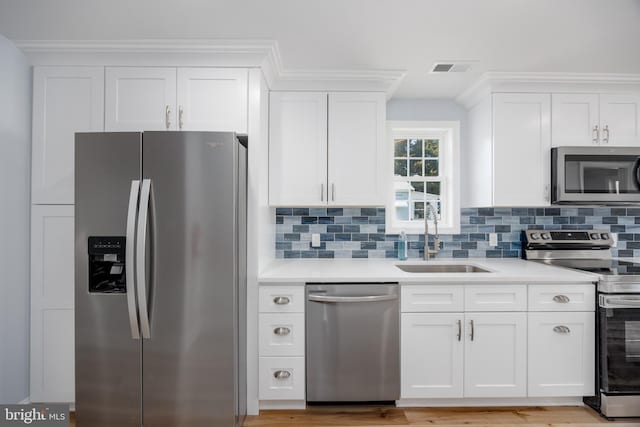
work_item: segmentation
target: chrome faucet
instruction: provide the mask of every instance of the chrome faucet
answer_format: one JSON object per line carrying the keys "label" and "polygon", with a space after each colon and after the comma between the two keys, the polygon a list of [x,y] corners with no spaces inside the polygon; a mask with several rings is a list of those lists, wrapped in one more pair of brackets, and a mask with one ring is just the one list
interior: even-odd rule
{"label": "chrome faucet", "polygon": [[[440,245],[440,241],[438,229],[437,213],[431,203],[427,202],[425,203],[424,218],[425,229],[424,240],[424,260],[427,261],[429,260],[431,255],[436,255],[439,253]],[[429,234],[428,219],[430,214],[432,214],[434,222],[435,229],[434,242],[434,248],[433,250],[429,248],[428,238]]]}

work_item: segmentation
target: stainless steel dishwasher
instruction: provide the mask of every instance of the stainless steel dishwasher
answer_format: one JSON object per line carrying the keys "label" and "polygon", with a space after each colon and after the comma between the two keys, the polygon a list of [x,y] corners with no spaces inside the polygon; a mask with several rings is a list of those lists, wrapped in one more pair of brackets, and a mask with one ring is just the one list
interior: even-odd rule
{"label": "stainless steel dishwasher", "polygon": [[345,402],[392,401],[400,398],[400,371],[399,286],[395,284],[306,284],[306,393],[308,402]]}

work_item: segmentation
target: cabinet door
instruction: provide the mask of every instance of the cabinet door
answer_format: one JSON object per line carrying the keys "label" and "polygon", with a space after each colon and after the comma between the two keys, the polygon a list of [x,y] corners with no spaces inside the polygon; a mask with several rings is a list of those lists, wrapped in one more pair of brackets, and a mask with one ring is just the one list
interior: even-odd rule
{"label": "cabinet door", "polygon": [[598,134],[595,128],[599,126],[599,98],[597,94],[552,94],[552,144],[554,147],[561,146],[585,146],[599,143]]}
{"label": "cabinet door", "polygon": [[465,313],[465,328],[466,334],[464,370],[464,397],[524,397],[527,393],[527,335],[527,322],[526,313]]}
{"label": "cabinet door", "polygon": [[144,68],[128,67],[107,67],[105,78],[105,131],[114,131],[176,130],[176,68],[148,67]]}
{"label": "cabinet door", "polygon": [[269,178],[269,203],[274,206],[325,206],[327,202],[327,94],[319,92],[270,92]]}
{"label": "cabinet door", "polygon": [[542,206],[550,204],[549,194],[550,184],[550,151],[551,145],[550,118],[550,94],[494,94],[493,99],[493,116],[494,156],[493,165],[486,165],[487,169],[494,168],[493,185],[493,206]]}
{"label": "cabinet door", "polygon": [[31,258],[31,341],[30,380],[31,400],[35,402],[73,402],[75,386],[74,371],[74,206],[32,205]]}
{"label": "cabinet door", "polygon": [[594,396],[595,358],[595,312],[558,312],[556,313],[529,313],[528,324],[528,395],[534,397],[565,396]]}
{"label": "cabinet door", "polygon": [[104,91],[104,69],[100,67],[34,67],[33,103],[32,168],[32,204],[74,204],[74,132],[103,131]]}
{"label": "cabinet door", "polygon": [[640,95],[628,94],[623,94],[619,95],[600,95],[600,104],[601,142],[605,144],[621,146],[636,146],[640,145]]}
{"label": "cabinet door", "polygon": [[178,129],[192,131],[234,131],[238,133],[247,133],[247,121],[248,73],[246,69],[223,68],[178,68],[177,76]]}
{"label": "cabinet door", "polygon": [[422,313],[402,313],[401,318],[401,398],[450,398],[463,396],[463,352],[464,346],[462,334],[463,313],[426,314]]}
{"label": "cabinet door", "polygon": [[383,93],[344,93],[329,93],[328,122],[328,167],[329,205],[349,205],[380,206],[385,203],[384,187],[386,175],[382,171],[384,148],[385,97]]}

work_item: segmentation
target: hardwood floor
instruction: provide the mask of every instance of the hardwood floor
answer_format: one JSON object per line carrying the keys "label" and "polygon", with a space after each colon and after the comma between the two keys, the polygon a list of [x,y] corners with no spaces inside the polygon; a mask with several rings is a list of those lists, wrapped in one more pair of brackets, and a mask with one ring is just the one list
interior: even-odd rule
{"label": "hardwood floor", "polygon": [[361,427],[402,426],[436,426],[459,427],[466,426],[483,427],[504,426],[549,427],[593,427],[611,424],[617,427],[640,427],[640,420],[629,420],[614,422],[609,422],[587,407],[512,407],[490,408],[404,408],[369,406],[353,407],[337,407],[314,407],[298,411],[261,411],[259,416],[248,417],[244,424],[245,427],[294,427],[340,427],[357,426]]}

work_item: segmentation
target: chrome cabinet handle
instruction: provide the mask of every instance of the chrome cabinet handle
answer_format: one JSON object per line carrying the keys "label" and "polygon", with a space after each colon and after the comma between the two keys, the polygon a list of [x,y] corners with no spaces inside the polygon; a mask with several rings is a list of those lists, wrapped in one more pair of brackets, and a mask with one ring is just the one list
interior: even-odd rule
{"label": "chrome cabinet handle", "polygon": [[285,336],[290,334],[291,333],[291,329],[287,327],[275,327],[273,331],[274,334],[280,336]]}
{"label": "chrome cabinet handle", "polygon": [[554,332],[559,333],[565,334],[570,333],[570,328],[566,326],[562,325],[560,326],[555,326],[553,329]]}
{"label": "chrome cabinet handle", "polygon": [[136,255],[137,279],[137,292],[140,322],[142,337],[146,339],[150,339],[150,324],[146,288],[147,279],[146,276],[146,257],[147,249],[146,244],[147,230],[149,215],[149,208],[151,201],[151,179],[144,179],[142,182],[140,198],[140,204],[137,228]]}
{"label": "chrome cabinet handle", "polygon": [[332,183],[332,201],[335,201],[335,183]]}
{"label": "chrome cabinet handle", "polygon": [[457,335],[457,340],[460,341],[461,341],[462,333],[462,322],[461,320],[457,320],[457,326],[458,330]]}
{"label": "chrome cabinet handle", "polygon": [[291,376],[291,372],[284,370],[279,370],[275,372],[274,373],[274,377],[279,380],[282,380],[287,379]]}
{"label": "chrome cabinet handle", "polygon": [[553,297],[553,301],[559,303],[568,303],[570,302],[570,298],[568,296],[564,295],[557,295]]}
{"label": "chrome cabinet handle", "polygon": [[273,301],[276,305],[286,305],[290,303],[290,299],[288,297],[284,296],[278,296],[274,298]]}
{"label": "chrome cabinet handle", "polygon": [[471,330],[470,333],[470,337],[471,341],[474,341],[474,335],[475,337],[474,330],[474,321],[472,320],[470,320],[470,326]]}
{"label": "chrome cabinet handle", "polygon": [[324,201],[324,185],[325,184],[321,183],[321,201]]}
{"label": "chrome cabinet handle", "polygon": [[184,110],[183,112],[183,108],[180,104],[179,109],[179,129],[182,130],[184,122],[183,121],[183,116]]}
{"label": "chrome cabinet handle", "polygon": [[170,106],[168,105],[166,105],[165,112],[165,122],[166,130],[169,130],[171,125],[170,117],[171,111]]}
{"label": "chrome cabinet handle", "polygon": [[130,195],[128,209],[126,229],[126,241],[125,245],[126,261],[125,273],[126,277],[126,285],[127,303],[130,325],[131,334],[133,339],[139,339],[140,335],[137,308],[136,309],[135,282],[135,238],[136,220],[140,182],[139,180],[133,180],[131,183]]}
{"label": "chrome cabinet handle", "polygon": [[609,142],[609,130],[608,125],[605,125],[603,129],[603,143],[608,144]]}
{"label": "chrome cabinet handle", "polygon": [[595,125],[592,131],[592,143],[597,144],[599,141],[600,136],[599,135],[600,131],[599,130],[599,126],[597,125]]}

